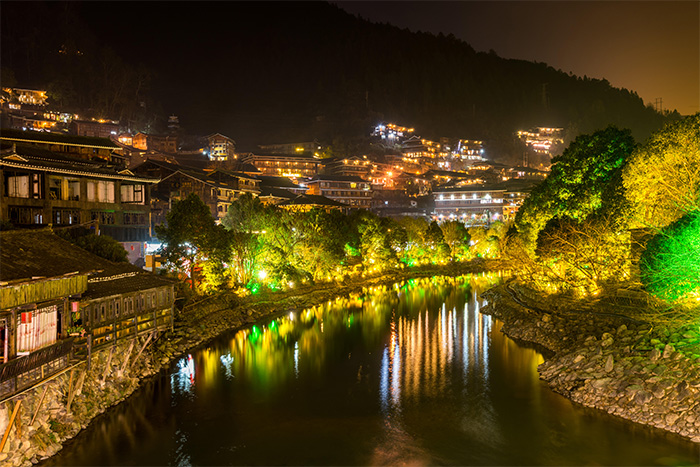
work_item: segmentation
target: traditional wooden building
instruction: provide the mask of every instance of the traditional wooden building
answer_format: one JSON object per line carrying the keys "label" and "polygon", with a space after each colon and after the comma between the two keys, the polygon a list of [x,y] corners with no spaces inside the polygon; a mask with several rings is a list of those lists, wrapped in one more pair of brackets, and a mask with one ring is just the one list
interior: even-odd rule
{"label": "traditional wooden building", "polygon": [[117,264],[95,256],[58,237],[49,229],[0,231],[0,349],[2,356],[0,367],[0,400],[21,392],[68,368],[75,363],[89,358],[92,352],[121,341],[172,329],[174,295],[173,282],[147,272],[126,263]]}
{"label": "traditional wooden building", "polygon": [[117,240],[130,252],[134,253],[130,259],[134,261],[142,255],[138,247],[150,238],[150,186],[156,183],[156,179],[138,176],[129,171],[105,162],[78,159],[33,146],[17,144],[5,151],[0,152],[0,219],[20,228],[33,228],[50,225],[65,226],[91,223],[96,230]]}
{"label": "traditional wooden building", "polygon": [[343,176],[319,175],[305,183],[309,188],[308,194],[321,195],[334,200],[355,209],[371,209],[372,205],[372,191],[370,182],[364,180],[356,176]]}
{"label": "traditional wooden building", "polygon": [[245,173],[217,169],[213,170],[205,170],[149,159],[143,164],[133,169],[135,173],[151,177],[158,177],[160,180],[153,189],[152,198],[153,226],[165,223],[167,213],[173,201],[181,200],[193,193],[198,195],[203,202],[208,205],[215,219],[220,220],[226,215],[229,206],[244,193],[252,193],[256,195],[260,192],[258,179]]}
{"label": "traditional wooden building", "polygon": [[243,162],[248,162],[252,164],[261,171],[263,175],[280,176],[288,177],[294,179],[313,177],[318,173],[319,160],[310,155],[269,155],[249,154],[243,157]]}

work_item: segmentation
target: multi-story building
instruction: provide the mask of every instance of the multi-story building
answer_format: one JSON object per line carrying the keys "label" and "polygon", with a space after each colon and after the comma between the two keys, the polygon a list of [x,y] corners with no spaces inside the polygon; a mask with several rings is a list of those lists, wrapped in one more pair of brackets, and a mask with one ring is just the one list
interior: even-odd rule
{"label": "multi-story building", "polygon": [[382,146],[389,148],[399,148],[402,142],[406,139],[411,137],[413,132],[415,131],[414,128],[410,128],[391,123],[380,123],[373,129],[372,137],[377,138]]}
{"label": "multi-story building", "polygon": [[104,119],[94,120],[79,120],[73,119],[70,124],[70,133],[78,136],[93,137],[109,139],[118,135],[119,131],[119,122]]}
{"label": "multi-story building", "polygon": [[402,143],[402,152],[405,157],[416,159],[424,158],[433,159],[445,156],[448,154],[443,154],[440,143],[416,136],[413,136]]}
{"label": "multi-story building", "polygon": [[208,155],[210,160],[215,161],[226,161],[236,158],[235,149],[235,141],[232,139],[219,133],[215,133],[206,137],[208,144]]}
{"label": "multi-story building", "polygon": [[109,235],[124,245],[133,261],[142,253],[141,244],[150,238],[150,219],[149,188],[158,181],[149,177],[137,176],[127,170],[120,170],[106,163],[72,158],[32,146],[17,144],[0,154],[0,219],[22,228],[51,225],[64,226],[92,224],[99,233]]}
{"label": "multi-story building", "polygon": [[194,192],[209,207],[213,217],[218,221],[224,218],[228,210],[229,206],[244,193],[251,193],[256,195],[260,192],[259,185],[260,181],[254,177],[240,172],[230,172],[222,170],[204,170],[150,159],[133,169],[134,173],[159,179],[152,192],[152,222],[154,226],[165,222],[166,216],[173,201],[182,200]]}
{"label": "multi-story building", "polygon": [[0,231],[0,402],[30,388],[72,367],[77,361],[89,360],[95,352],[125,341],[133,340],[172,328],[173,318],[174,288],[173,282],[127,264],[117,264],[95,256],[57,236],[49,229]]}
{"label": "multi-story building", "polygon": [[457,158],[468,160],[484,160],[484,152],[483,141],[460,139],[452,152],[452,155]]}
{"label": "multi-story building", "polygon": [[7,96],[9,104],[14,104],[14,107],[10,107],[18,110],[20,105],[46,106],[48,97],[47,91],[43,90],[29,89],[21,88],[3,87],[2,90]]}
{"label": "multi-story building", "polygon": [[320,163],[320,171],[325,174],[331,175],[348,176],[357,176],[366,180],[372,168],[372,163],[368,160],[366,156],[350,156],[352,157],[324,159]]}
{"label": "multi-story building", "polygon": [[263,175],[282,176],[294,179],[315,177],[318,173],[319,160],[312,156],[304,155],[268,155],[248,154],[242,158],[242,161],[250,163],[260,170]]}
{"label": "multi-story building", "polygon": [[563,144],[563,128],[536,127],[527,131],[520,130],[517,133],[518,138],[526,144],[526,145],[537,153],[551,155],[554,147]]}
{"label": "multi-story building", "polygon": [[351,208],[356,209],[370,209],[372,205],[372,191],[370,182],[366,181],[359,177],[355,176],[342,176],[320,175],[305,183],[309,187],[308,194],[317,195],[321,195],[347,205]]}
{"label": "multi-story building", "polygon": [[503,221],[513,220],[517,212],[524,201],[529,195],[532,189],[538,182],[534,180],[516,179],[512,179],[498,185],[504,188]]}
{"label": "multi-story building", "polygon": [[474,185],[476,186],[446,187],[432,190],[435,207],[433,218],[438,221],[455,220],[462,221],[469,225],[487,225],[497,220],[502,220],[505,189],[494,185]]}
{"label": "multi-story building", "polygon": [[178,137],[175,135],[163,135],[147,134],[139,132],[132,139],[132,146],[137,149],[144,151],[155,151],[173,154],[177,152],[178,148]]}

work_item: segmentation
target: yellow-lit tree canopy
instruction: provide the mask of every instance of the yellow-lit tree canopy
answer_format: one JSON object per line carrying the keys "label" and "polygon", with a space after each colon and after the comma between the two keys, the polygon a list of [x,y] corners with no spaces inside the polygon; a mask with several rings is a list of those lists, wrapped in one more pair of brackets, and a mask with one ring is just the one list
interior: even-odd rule
{"label": "yellow-lit tree canopy", "polygon": [[632,207],[632,215],[638,226],[664,227],[687,213],[700,208],[700,112],[669,125],[663,130],[652,135],[644,145],[635,150],[622,174],[627,197]]}

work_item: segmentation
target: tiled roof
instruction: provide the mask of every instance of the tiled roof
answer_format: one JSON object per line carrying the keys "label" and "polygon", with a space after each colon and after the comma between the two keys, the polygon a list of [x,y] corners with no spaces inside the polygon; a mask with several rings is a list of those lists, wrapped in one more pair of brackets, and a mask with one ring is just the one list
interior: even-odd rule
{"label": "tiled roof", "polygon": [[0,231],[0,282],[17,282],[39,278],[60,277],[71,273],[88,274],[88,290],[85,294],[91,297],[103,296],[171,284],[172,282],[128,263],[115,263],[94,255],[57,236],[49,229]]}
{"label": "tiled roof", "polygon": [[0,159],[0,163],[5,166],[51,172],[99,177],[141,181],[146,182],[156,182],[157,180],[150,177],[137,176],[127,173],[119,173],[123,169],[102,161],[93,161],[71,157],[63,154],[57,153],[41,148],[23,144],[16,144],[14,153],[3,154]]}
{"label": "tiled roof", "polygon": [[0,138],[8,140],[21,141],[33,141],[40,144],[47,143],[52,143],[76,145],[99,147],[111,149],[119,149],[118,145],[106,138],[88,137],[45,132],[25,131],[4,128],[0,130]]}

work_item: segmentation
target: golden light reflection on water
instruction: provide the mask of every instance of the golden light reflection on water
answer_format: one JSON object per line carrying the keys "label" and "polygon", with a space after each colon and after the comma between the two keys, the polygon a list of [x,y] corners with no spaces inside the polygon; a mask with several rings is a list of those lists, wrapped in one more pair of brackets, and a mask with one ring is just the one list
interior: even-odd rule
{"label": "golden light reflection on water", "polygon": [[221,378],[244,377],[260,391],[271,391],[305,372],[321,373],[335,348],[328,343],[351,331],[354,338],[369,347],[381,343],[388,330],[389,340],[384,347],[383,363],[379,371],[379,387],[382,407],[399,407],[403,398],[416,401],[439,394],[448,382],[447,370],[456,363],[462,365],[464,377],[472,371],[488,375],[488,334],[492,328],[491,317],[480,314],[476,292],[498,280],[498,274],[452,278],[438,277],[411,280],[391,286],[372,287],[347,297],[341,297],[301,311],[291,310],[270,322],[238,331],[226,347],[208,348],[180,361],[178,371],[172,375],[173,389],[185,393],[193,391],[203,393]]}

